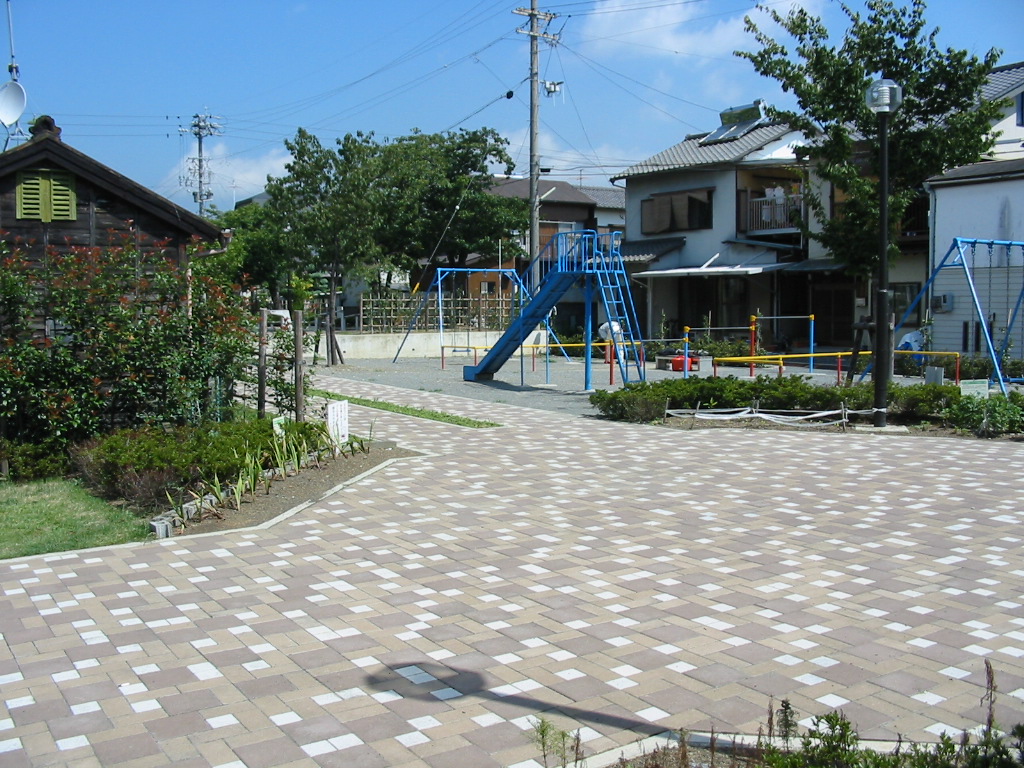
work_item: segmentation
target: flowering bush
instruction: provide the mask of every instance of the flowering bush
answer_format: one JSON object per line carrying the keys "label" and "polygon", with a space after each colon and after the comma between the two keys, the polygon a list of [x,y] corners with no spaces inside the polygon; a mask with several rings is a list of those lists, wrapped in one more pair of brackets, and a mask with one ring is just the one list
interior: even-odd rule
{"label": "flowering bush", "polygon": [[201,255],[195,258],[191,269],[183,268],[176,259],[145,256],[131,244],[104,248],[76,247],[65,253],[51,252],[39,263],[16,251],[3,255],[0,276],[0,437],[15,442],[64,446],[118,426],[197,423],[210,417],[220,405],[211,395],[211,381],[229,390],[250,357],[254,335],[238,291],[205,274]]}

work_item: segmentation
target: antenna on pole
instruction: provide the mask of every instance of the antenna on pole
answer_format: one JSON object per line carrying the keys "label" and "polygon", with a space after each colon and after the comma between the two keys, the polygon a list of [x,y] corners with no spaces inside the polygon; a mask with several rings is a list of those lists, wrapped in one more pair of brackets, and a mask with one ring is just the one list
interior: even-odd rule
{"label": "antenna on pole", "polygon": [[189,133],[197,138],[198,146],[197,157],[188,158],[187,176],[181,181],[186,188],[195,188],[193,195],[194,202],[198,203],[198,211],[200,216],[204,215],[205,203],[213,197],[213,191],[209,188],[210,182],[210,174],[207,160],[204,156],[203,147],[204,139],[209,136],[221,135],[221,126],[213,121],[221,118],[205,114],[195,114],[189,128],[179,128],[180,132]]}
{"label": "antenna on pole", "polygon": [[[7,12],[11,61],[8,67],[11,80],[0,86],[0,121],[7,130],[7,138],[4,145],[5,152],[13,135],[25,136],[18,123],[24,112],[27,102],[26,92],[19,82],[20,72],[15,59],[13,26],[11,6],[11,0],[7,0]],[[12,126],[15,130],[11,131]]]}
{"label": "antenna on pole", "polygon": [[7,0],[7,9],[9,36],[9,42],[11,57],[11,61],[8,68],[12,81],[17,82],[20,75],[15,56],[13,28],[11,0]]}

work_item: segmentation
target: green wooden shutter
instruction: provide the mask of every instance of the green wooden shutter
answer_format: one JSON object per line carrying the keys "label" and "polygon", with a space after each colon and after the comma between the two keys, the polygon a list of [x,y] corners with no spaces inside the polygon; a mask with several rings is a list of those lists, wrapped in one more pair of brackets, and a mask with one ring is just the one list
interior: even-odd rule
{"label": "green wooden shutter", "polygon": [[17,219],[28,219],[43,220],[43,180],[38,172],[18,172],[17,201]]}
{"label": "green wooden shutter", "polygon": [[73,174],[63,171],[50,171],[50,188],[51,220],[60,220],[73,221],[77,219],[75,184],[75,178]]}
{"label": "green wooden shutter", "polygon": [[77,219],[77,203],[75,191],[75,179],[74,174],[64,171],[42,169],[34,171],[19,172],[17,194],[17,217],[23,219],[32,219],[47,222],[58,220],[73,221]]}

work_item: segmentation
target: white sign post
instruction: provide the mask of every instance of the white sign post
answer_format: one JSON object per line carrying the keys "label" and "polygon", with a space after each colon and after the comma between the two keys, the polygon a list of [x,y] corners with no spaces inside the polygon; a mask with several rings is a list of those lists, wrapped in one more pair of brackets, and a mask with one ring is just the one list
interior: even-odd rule
{"label": "white sign post", "polygon": [[349,438],[349,402],[345,400],[339,401],[333,400],[327,403],[326,421],[328,432],[336,448],[345,444]]}

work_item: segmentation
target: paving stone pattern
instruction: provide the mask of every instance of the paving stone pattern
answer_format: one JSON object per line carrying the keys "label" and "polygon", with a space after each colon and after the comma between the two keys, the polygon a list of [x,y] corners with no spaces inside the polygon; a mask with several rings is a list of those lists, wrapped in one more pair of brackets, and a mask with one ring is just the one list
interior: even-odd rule
{"label": "paving stone pattern", "polygon": [[1017,443],[720,429],[691,432],[621,424],[336,378],[320,378],[319,387],[500,421],[502,428],[476,430],[355,407],[352,428],[427,453],[391,464],[273,527],[0,562],[0,766],[99,766],[536,766],[529,717],[546,712],[562,728],[581,728],[588,752],[600,752],[670,728],[757,733],[770,699],[788,697],[803,718],[841,708],[866,738],[931,740],[982,723],[986,658],[994,665],[999,689],[997,720],[1007,726],[1024,720],[1024,570],[1021,555],[1024,448]]}

